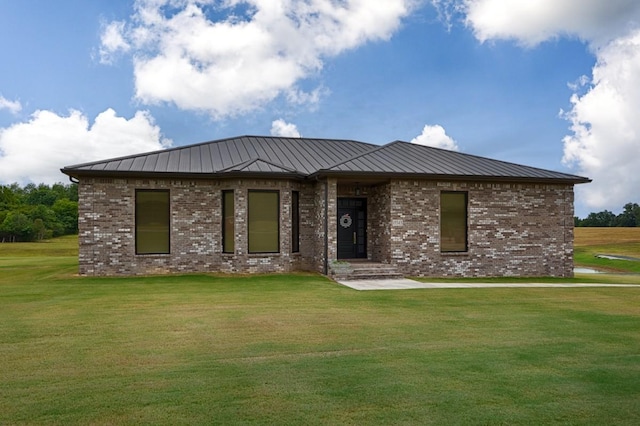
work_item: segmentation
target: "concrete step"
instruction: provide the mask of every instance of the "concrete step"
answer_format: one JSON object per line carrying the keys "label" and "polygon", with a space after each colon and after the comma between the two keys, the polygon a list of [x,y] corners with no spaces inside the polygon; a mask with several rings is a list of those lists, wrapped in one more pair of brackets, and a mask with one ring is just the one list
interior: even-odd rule
{"label": "concrete step", "polygon": [[351,262],[346,261],[333,264],[330,268],[329,275],[336,280],[364,280],[387,279],[395,279],[403,277],[394,266],[386,263],[357,261]]}

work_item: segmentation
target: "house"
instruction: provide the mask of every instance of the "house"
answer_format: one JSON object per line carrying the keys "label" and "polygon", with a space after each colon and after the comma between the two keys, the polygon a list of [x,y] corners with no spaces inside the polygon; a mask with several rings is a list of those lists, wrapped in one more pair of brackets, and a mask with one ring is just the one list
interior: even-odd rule
{"label": "house", "polygon": [[573,275],[573,186],[591,181],[587,178],[399,141],[381,146],[349,140],[244,136],[66,167],[61,170],[79,185],[79,271],[81,275],[121,275],[184,272],[215,272],[234,273],[312,271],[331,274],[338,261],[359,259],[391,265],[401,274],[411,276],[549,276],[568,277]]}

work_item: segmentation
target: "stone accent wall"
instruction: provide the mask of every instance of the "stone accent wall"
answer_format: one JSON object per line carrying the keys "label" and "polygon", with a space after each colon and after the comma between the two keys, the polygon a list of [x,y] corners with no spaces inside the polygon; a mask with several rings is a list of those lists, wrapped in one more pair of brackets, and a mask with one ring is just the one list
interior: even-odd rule
{"label": "stone accent wall", "polygon": [[[310,242],[315,240],[316,224],[309,213],[314,210],[314,185],[281,180],[161,180],[139,179],[82,179],[79,185],[79,271],[81,275],[126,275],[177,272],[226,272],[230,273],[279,272],[312,269],[314,262]],[[135,255],[135,189],[168,189],[170,193],[171,226],[170,233],[170,254],[152,255]],[[280,253],[270,254],[248,254],[247,225],[247,194],[250,189],[280,190]],[[221,193],[227,189],[233,189],[235,202],[235,250],[233,254],[222,253],[222,224]],[[291,253],[291,194],[293,190],[300,192],[300,253]]]}
{"label": "stone accent wall", "polygon": [[[573,185],[439,182],[421,181],[392,181],[390,190],[391,204],[391,261],[403,274],[418,276],[451,277],[460,276],[482,277],[495,276],[553,276],[568,277],[573,276]],[[441,191],[468,191],[468,251],[464,253],[440,253],[439,207]]]}

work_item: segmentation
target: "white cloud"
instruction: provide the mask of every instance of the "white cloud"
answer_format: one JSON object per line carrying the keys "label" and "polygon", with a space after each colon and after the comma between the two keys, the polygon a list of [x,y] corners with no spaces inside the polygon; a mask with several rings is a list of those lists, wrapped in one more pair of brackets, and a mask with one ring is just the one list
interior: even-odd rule
{"label": "white cloud", "polygon": [[476,37],[481,41],[496,39],[514,39],[527,46],[533,46],[543,41],[562,36],[578,37],[595,45],[601,45],[628,32],[632,22],[640,22],[640,3],[636,0],[518,0],[465,0],[462,9],[466,15],[466,22],[473,30]]}
{"label": "white cloud", "polygon": [[325,59],[372,41],[388,39],[398,28],[402,18],[408,14],[415,0],[342,0],[338,2],[326,0],[229,0],[222,2],[210,0],[136,0],[134,14],[125,25],[115,22],[107,25],[103,35],[102,54],[106,59],[116,52],[130,50],[134,61],[135,97],[146,104],[170,102],[183,109],[207,111],[214,119],[237,115],[259,108],[281,96],[290,101],[317,102],[320,91],[305,93],[299,88],[300,82],[321,70]]}
{"label": "white cloud", "polygon": [[15,114],[19,113],[22,109],[22,104],[18,101],[10,101],[5,98],[1,95],[0,96],[0,110],[5,109],[9,110],[11,113]]}
{"label": "white cloud", "polygon": [[106,24],[101,35],[100,62],[109,65],[113,60],[113,54],[119,51],[127,52],[132,48],[122,35],[125,29],[125,22],[121,21],[116,21]]}
{"label": "white cloud", "polygon": [[637,116],[640,109],[640,30],[626,37],[620,38],[598,51],[598,61],[593,70],[590,90],[582,96],[575,94],[571,100],[573,108],[564,115],[571,123],[572,134],[564,137],[564,163],[578,166],[580,172],[593,179],[593,183],[577,188],[588,206],[598,208],[618,209],[628,202],[637,202],[638,192],[640,185],[640,123]]}
{"label": "white cloud", "polygon": [[149,113],[144,111],[139,111],[130,119],[117,116],[114,110],[108,109],[96,116],[94,123],[90,124],[88,118],[79,111],[71,110],[68,116],[62,116],[50,111],[42,110],[34,112],[29,121],[14,124],[7,128],[0,129],[0,183],[53,183],[63,181],[67,178],[58,170],[69,165],[142,152],[163,149],[172,143],[162,137],[160,130]]}
{"label": "white cloud", "polygon": [[640,3],[636,0],[548,0],[526,1],[498,0],[431,0],[437,7],[463,14],[466,22],[480,42],[499,39],[513,40],[525,46],[533,46],[544,41],[565,36],[579,38],[587,43],[597,59],[591,77],[577,76],[577,81],[568,83],[574,94],[571,99],[572,109],[560,115],[571,123],[571,134],[564,138],[564,163],[577,168],[577,173],[593,178],[593,183],[578,186],[577,191],[580,199],[590,208],[617,210],[625,203],[637,201],[640,176],[638,169],[640,154],[640,121],[637,116],[640,106]]}
{"label": "white cloud", "polygon": [[421,134],[410,141],[412,143],[457,151],[459,149],[457,144],[454,139],[447,135],[444,128],[439,125],[425,125]]}
{"label": "white cloud", "polygon": [[301,137],[301,135],[297,128],[295,124],[285,122],[283,119],[279,119],[272,122],[271,133],[272,136],[291,137],[297,138]]}

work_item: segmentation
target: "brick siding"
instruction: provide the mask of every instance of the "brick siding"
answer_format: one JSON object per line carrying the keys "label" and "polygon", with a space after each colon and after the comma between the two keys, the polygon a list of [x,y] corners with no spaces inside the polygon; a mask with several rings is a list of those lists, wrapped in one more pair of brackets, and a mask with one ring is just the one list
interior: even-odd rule
{"label": "brick siding", "polygon": [[[175,180],[83,178],[79,185],[79,271],[81,275],[122,275],[188,272],[261,273],[301,270],[324,272],[325,262],[330,263],[337,258],[337,197],[356,196],[354,185],[341,185],[336,178],[315,182],[249,179],[211,180]],[[367,197],[367,248],[369,260],[394,264],[404,275],[430,276],[573,276],[573,185],[443,182],[416,180],[393,180],[387,183],[363,187],[358,196]],[[170,232],[170,255],[135,255],[135,189],[168,189],[170,193],[171,227]],[[247,236],[247,194],[250,189],[278,190],[280,194],[280,252],[273,254],[249,254]],[[464,253],[440,253],[439,203],[441,191],[468,191],[468,251]],[[222,253],[222,190],[234,189],[235,211],[235,253]],[[291,254],[291,190],[300,192],[300,252]],[[329,219],[325,236],[325,214]],[[325,240],[329,242],[325,260]]]}

